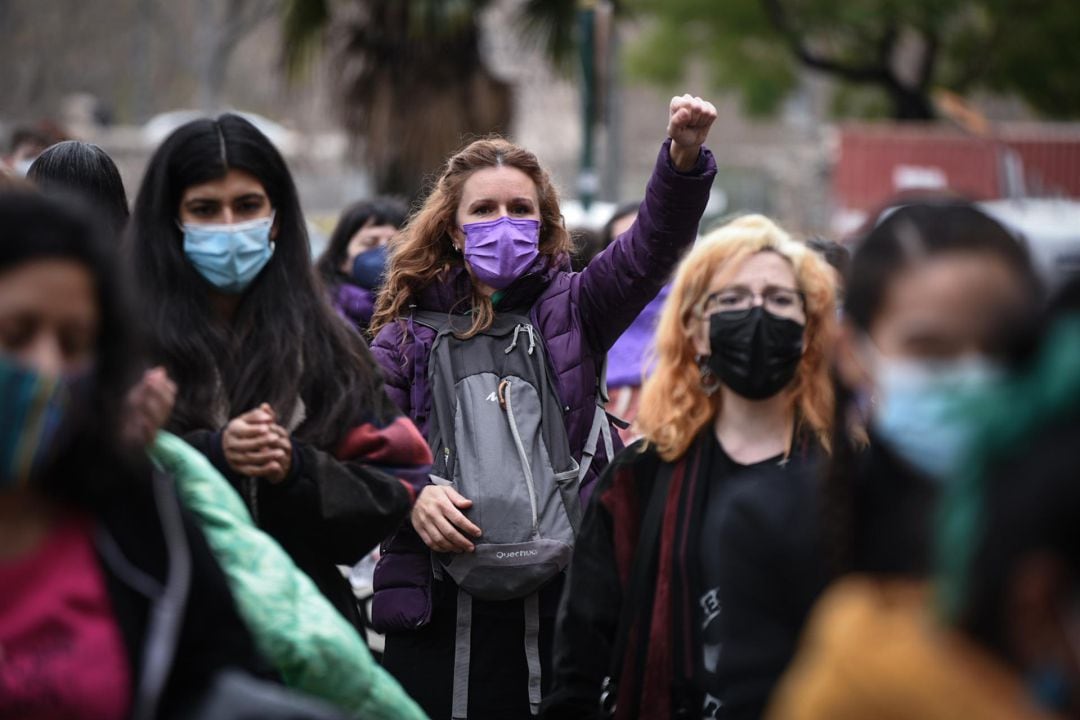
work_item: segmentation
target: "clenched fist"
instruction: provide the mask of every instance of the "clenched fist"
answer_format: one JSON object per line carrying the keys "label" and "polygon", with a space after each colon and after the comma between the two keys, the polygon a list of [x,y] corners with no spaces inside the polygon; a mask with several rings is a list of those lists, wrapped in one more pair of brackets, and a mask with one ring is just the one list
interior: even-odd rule
{"label": "clenched fist", "polygon": [[701,147],[704,143],[711,127],[718,115],[714,104],[688,94],[671,98],[667,135],[673,140],[670,149],[671,159],[677,170],[684,172],[692,170],[697,161]]}

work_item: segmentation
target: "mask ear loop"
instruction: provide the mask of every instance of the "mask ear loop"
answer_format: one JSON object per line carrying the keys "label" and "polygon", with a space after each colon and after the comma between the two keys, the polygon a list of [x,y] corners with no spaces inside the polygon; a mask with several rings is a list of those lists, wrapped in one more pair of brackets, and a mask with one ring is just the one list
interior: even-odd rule
{"label": "mask ear loop", "polygon": [[276,222],[276,209],[272,207],[270,217],[269,215],[270,227],[268,231],[268,244],[272,255],[276,250],[276,241],[273,236]]}
{"label": "mask ear loop", "polygon": [[[709,356],[700,354],[695,356],[695,361],[699,370],[701,388],[705,395],[711,397],[720,389],[721,381],[709,365]],[[692,310],[692,316],[703,322],[708,322],[708,318],[704,311],[704,302]]]}

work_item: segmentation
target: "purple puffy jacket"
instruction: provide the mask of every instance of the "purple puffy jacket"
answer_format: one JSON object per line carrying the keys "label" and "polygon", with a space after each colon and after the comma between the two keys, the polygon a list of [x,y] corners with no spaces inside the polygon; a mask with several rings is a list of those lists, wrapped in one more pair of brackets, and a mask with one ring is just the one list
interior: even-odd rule
{"label": "purple puffy jacket", "polygon": [[[604,355],[667,281],[683,252],[694,242],[716,172],[715,161],[710,151],[703,147],[696,167],[686,174],[676,171],[669,158],[669,139],[662,146],[635,224],[577,274],[571,271],[568,257],[538,259],[528,272],[504,292],[498,308],[527,312],[544,340],[558,395],[563,402],[565,422],[572,452],[580,459],[595,412],[598,370]],[[384,545],[384,553],[376,570],[373,624],[381,633],[419,628],[431,617],[431,553],[408,524]],[[381,328],[370,349],[384,372],[388,394],[425,434],[431,407],[428,379],[428,358],[435,335],[432,329],[403,320]],[[420,309],[448,312],[468,306],[472,281],[462,265],[452,269],[443,280],[424,289],[414,301]],[[597,477],[609,461],[600,447],[580,490],[583,502],[587,501]]]}
{"label": "purple puffy jacket", "polygon": [[375,301],[375,294],[371,291],[353,284],[343,279],[332,292],[331,303],[340,316],[351,323],[362,334],[366,332],[372,318]]}

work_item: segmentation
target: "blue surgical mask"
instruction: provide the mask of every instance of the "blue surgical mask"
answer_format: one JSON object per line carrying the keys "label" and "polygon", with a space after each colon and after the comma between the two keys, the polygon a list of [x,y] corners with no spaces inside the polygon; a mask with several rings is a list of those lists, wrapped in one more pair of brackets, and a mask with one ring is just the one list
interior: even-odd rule
{"label": "blue surgical mask", "polygon": [[377,291],[381,285],[386,268],[388,253],[387,246],[379,246],[360,253],[355,257],[352,267],[352,277],[357,285],[371,291]]}
{"label": "blue surgical mask", "polygon": [[231,294],[241,294],[259,274],[269,261],[274,251],[274,245],[269,239],[274,220],[274,213],[268,217],[236,224],[206,225],[188,223],[181,225],[184,235],[184,254],[202,277],[223,292]]}
{"label": "blue surgical mask", "polygon": [[1003,372],[999,365],[983,357],[968,357],[946,361],[930,361],[887,358],[879,354],[875,363],[876,395],[871,415],[874,431],[897,455],[911,466],[934,480],[945,481],[955,477],[968,457],[976,425],[969,409],[970,401],[987,393],[1002,379]]}
{"label": "blue surgical mask", "polygon": [[4,409],[0,416],[0,492],[17,488],[24,488],[34,481],[42,468],[53,456],[59,429],[69,407],[71,394],[71,385],[62,378],[45,376],[0,354],[0,404]]}

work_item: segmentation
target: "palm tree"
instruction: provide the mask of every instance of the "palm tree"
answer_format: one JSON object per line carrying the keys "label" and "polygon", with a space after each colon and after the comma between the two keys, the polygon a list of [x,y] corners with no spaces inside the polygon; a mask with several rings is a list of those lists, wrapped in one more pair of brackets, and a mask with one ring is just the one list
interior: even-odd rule
{"label": "palm tree", "polygon": [[[424,176],[435,169],[467,137],[508,131],[512,113],[511,87],[491,73],[481,56],[478,17],[494,0],[284,0],[283,25],[285,60],[293,78],[321,50],[333,69],[345,129],[355,138],[363,138],[362,155],[372,169],[377,192],[416,197],[422,190]],[[577,0],[527,0],[521,7],[521,20],[527,35],[544,44],[550,57],[562,63],[573,53],[573,31]]]}

